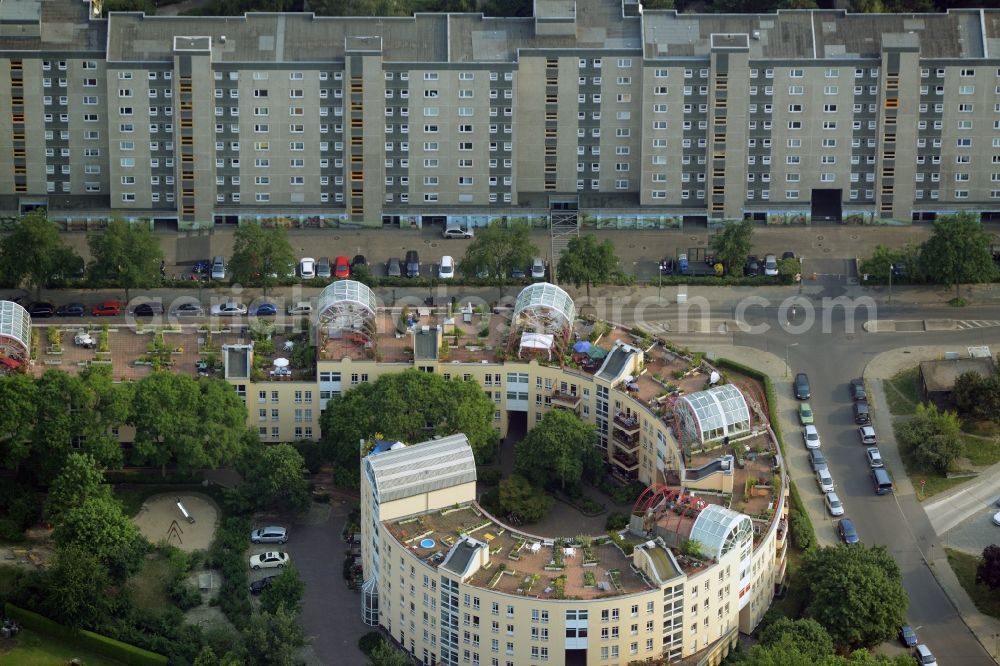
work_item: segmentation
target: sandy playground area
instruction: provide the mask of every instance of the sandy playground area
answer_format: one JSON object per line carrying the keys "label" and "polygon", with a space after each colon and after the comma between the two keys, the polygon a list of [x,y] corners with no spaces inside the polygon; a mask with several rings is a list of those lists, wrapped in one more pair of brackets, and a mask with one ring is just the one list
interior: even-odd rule
{"label": "sandy playground area", "polygon": [[[147,498],[138,514],[133,520],[145,537],[153,544],[166,543],[188,552],[209,548],[218,525],[218,511],[213,501],[207,496],[195,493],[188,492],[179,495],[167,493],[151,496]],[[180,501],[190,518],[185,517],[176,503]]]}

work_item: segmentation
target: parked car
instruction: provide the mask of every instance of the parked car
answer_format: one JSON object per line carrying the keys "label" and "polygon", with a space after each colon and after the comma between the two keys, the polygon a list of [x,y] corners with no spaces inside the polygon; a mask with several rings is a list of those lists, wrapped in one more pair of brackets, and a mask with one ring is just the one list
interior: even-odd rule
{"label": "parked car", "polygon": [[317,278],[328,279],[332,277],[332,266],[329,257],[322,257],[316,262],[315,273]]}
{"label": "parked car", "polygon": [[850,395],[854,401],[867,401],[867,396],[863,380],[861,379],[852,379],[849,386]]}
{"label": "parked car", "polygon": [[905,262],[899,262],[892,264],[892,273],[895,278],[905,278],[907,275],[907,266]]}
{"label": "parked car", "polygon": [[226,267],[224,259],[221,255],[213,257],[211,264],[211,273],[210,275],[212,280],[224,280],[226,276]]}
{"label": "parked car", "polygon": [[77,346],[90,349],[96,348],[97,342],[89,332],[85,330],[79,330],[74,337],[74,344]]}
{"label": "parked car", "polygon": [[213,316],[238,316],[247,314],[247,306],[240,303],[232,302],[227,302],[211,306],[210,313]]}
{"label": "parked car", "polygon": [[176,306],[171,313],[176,316],[204,316],[204,309],[200,304],[194,303],[183,303]]}
{"label": "parked car", "polygon": [[825,468],[820,468],[815,471],[815,475],[821,492],[825,493],[834,491],[835,489],[834,483],[831,475],[828,469],[824,467]]}
{"label": "parked car", "polygon": [[442,257],[439,267],[438,274],[439,279],[450,279],[454,278],[455,272],[455,266],[453,257],[446,255]]}
{"label": "parked car", "polygon": [[808,376],[804,373],[798,373],[795,377],[793,386],[795,397],[800,400],[808,400],[811,396],[810,386]]}
{"label": "parked car", "polygon": [[307,301],[302,301],[287,305],[287,314],[294,316],[309,316],[313,311],[313,307],[311,303]]}
{"label": "parked car", "polygon": [[673,274],[675,269],[675,261],[671,258],[666,258],[661,261],[659,265],[660,275],[668,276]]}
{"label": "parked car", "polygon": [[249,561],[250,567],[255,570],[263,568],[281,568],[291,560],[287,552],[269,551],[252,556]]}
{"label": "parked car", "polygon": [[534,257],[530,269],[530,275],[532,279],[545,279],[546,269],[545,263],[541,257]]}
{"label": "parked car", "polygon": [[151,301],[138,304],[133,309],[131,314],[136,317],[149,317],[161,315],[163,314],[163,308],[162,303],[155,301]]}
{"label": "parked car", "polygon": [[825,457],[819,448],[809,449],[807,453],[808,453],[810,463],[814,472],[819,469],[828,467]]}
{"label": "parked car", "polygon": [[919,665],[922,666],[937,666],[937,662],[936,659],[928,647],[924,644],[918,644],[915,649],[915,656]]}
{"label": "parked car", "polygon": [[860,539],[853,523],[849,518],[843,518],[838,521],[838,532],[842,541],[846,544],[854,544],[859,543]]}
{"label": "parked car", "polygon": [[904,647],[915,647],[918,642],[917,636],[914,630],[908,625],[903,625],[900,629],[899,638]]}
{"label": "parked car", "polygon": [[871,424],[869,404],[865,401],[860,401],[853,404],[853,414],[855,423],[862,425]]}
{"label": "parked car", "polygon": [[447,225],[443,231],[442,236],[447,239],[469,239],[473,237],[473,232],[471,228],[466,229],[457,225]]}
{"label": "parked car", "polygon": [[511,279],[522,279],[526,278],[526,274],[525,270],[519,267],[514,267],[511,272]]}
{"label": "parked car", "polygon": [[801,425],[809,425],[814,423],[814,416],[810,403],[804,402],[799,404],[798,414]]}
{"label": "parked car", "polygon": [[803,437],[805,445],[807,449],[818,449],[821,445],[821,439],[815,426],[813,425],[806,425],[803,431]]}
{"label": "parked car", "polygon": [[793,259],[795,259],[795,253],[792,251],[785,251],[782,255],[782,260]]}
{"label": "parked car", "polygon": [[994,525],[1000,526],[1000,512],[996,512],[992,517],[992,521]]}
{"label": "parked car", "polygon": [[414,250],[410,250],[406,252],[405,259],[405,263],[406,277],[411,278],[416,278],[420,276],[420,265],[418,252]]}
{"label": "parked car", "polygon": [[871,468],[880,468],[884,466],[878,447],[870,447],[866,449],[866,457]]}
{"label": "parked car", "polygon": [[679,253],[677,259],[677,272],[683,275],[688,274],[689,270],[689,264],[688,255],[685,253]]}
{"label": "parked car", "polygon": [[829,492],[825,494],[825,503],[829,512],[833,516],[842,516],[845,512],[844,506],[835,492]]}
{"label": "parked car", "polygon": [[277,305],[270,303],[264,303],[257,306],[254,311],[254,315],[259,316],[273,316],[277,314]]}
{"label": "parked car", "polygon": [[367,266],[368,264],[366,257],[363,255],[359,254],[355,255],[351,261],[351,267],[352,269],[358,266]]}
{"label": "parked car", "polygon": [[308,257],[300,259],[299,268],[299,276],[303,279],[312,279],[316,277],[316,264],[315,259]]}
{"label": "parked car", "polygon": [[397,258],[390,258],[386,263],[386,275],[389,277],[401,277],[402,271],[400,260]]}
{"label": "parked car", "polygon": [[775,254],[769,254],[765,256],[764,263],[764,276],[778,276],[778,271],[777,260]]}
{"label": "parked car", "polygon": [[877,443],[876,433],[874,427],[870,425],[866,425],[864,426],[859,426],[858,429],[859,436],[862,444],[868,446],[875,446]]}
{"label": "parked car", "polygon": [[274,543],[283,544],[287,542],[287,528],[280,526],[265,526],[256,529],[251,532],[250,539],[252,543]]}
{"label": "parked car", "polygon": [[744,277],[757,277],[760,273],[760,267],[758,258],[754,255],[749,255],[744,268]]}
{"label": "parked car", "polygon": [[350,263],[347,256],[339,256],[335,258],[334,271],[334,276],[337,278],[349,278],[351,273]]}
{"label": "parked car", "polygon": [[55,315],[61,317],[83,317],[86,313],[86,309],[84,305],[80,303],[68,303],[57,308]]}
{"label": "parked car", "polygon": [[91,313],[94,316],[117,316],[121,313],[122,307],[122,303],[115,300],[109,300],[96,305],[92,308]]}
{"label": "parked car", "polygon": [[52,317],[55,313],[55,307],[52,303],[44,302],[32,302],[28,308],[28,312],[31,317],[38,318],[45,318]]}
{"label": "parked car", "polygon": [[251,594],[256,595],[260,594],[271,586],[276,576],[268,576],[252,582],[250,583],[249,590]]}

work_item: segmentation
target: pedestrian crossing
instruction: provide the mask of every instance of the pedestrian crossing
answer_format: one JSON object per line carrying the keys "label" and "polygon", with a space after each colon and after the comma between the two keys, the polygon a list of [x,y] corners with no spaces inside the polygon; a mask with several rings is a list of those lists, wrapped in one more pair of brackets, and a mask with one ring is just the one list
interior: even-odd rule
{"label": "pedestrian crossing", "polygon": [[1000,326],[1000,320],[956,320],[956,330],[964,330]]}

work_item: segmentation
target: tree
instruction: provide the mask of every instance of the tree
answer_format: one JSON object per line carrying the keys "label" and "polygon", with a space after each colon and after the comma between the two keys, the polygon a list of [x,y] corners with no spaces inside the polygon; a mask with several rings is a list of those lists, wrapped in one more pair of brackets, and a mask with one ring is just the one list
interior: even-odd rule
{"label": "tree", "polygon": [[952,393],[952,399],[959,413],[982,419],[1000,419],[1000,375],[994,374],[988,377],[984,377],[979,373],[972,370],[961,375],[956,379]]}
{"label": "tree", "polygon": [[962,283],[974,283],[987,282],[995,276],[996,271],[990,250],[991,237],[974,215],[966,213],[940,217],[935,221],[933,235],[922,244],[920,256],[922,270],[925,275],[937,277],[947,285],[954,285],[956,292],[956,298],[960,298],[960,287]]}
{"label": "tree", "polygon": [[977,567],[976,577],[975,581],[977,585],[982,584],[993,590],[1000,588],[1000,546],[994,544],[988,546],[983,550],[982,555]]}
{"label": "tree", "polygon": [[84,503],[88,498],[111,498],[111,489],[105,482],[103,470],[90,454],[71,453],[67,458],[59,475],[54,481],[49,489],[45,512],[48,520],[53,523],[58,523],[67,511]]}
{"label": "tree", "polygon": [[[862,261],[859,270],[863,277],[867,276],[868,281],[888,282],[890,273],[893,271],[893,267],[902,265],[906,267],[905,279],[910,282],[922,280],[921,272],[920,248],[910,243],[902,248],[890,248],[882,244],[877,244],[871,257]],[[899,280],[894,274],[893,280]]]}
{"label": "tree", "polygon": [[79,256],[62,241],[59,228],[55,223],[48,220],[44,209],[37,209],[21,217],[14,231],[0,240],[0,272],[6,280],[13,284],[20,284],[26,281],[33,290],[36,299],[40,297],[41,288],[56,277],[65,274],[80,262]]}
{"label": "tree", "polygon": [[817,620],[827,631],[837,646],[868,647],[892,638],[906,619],[908,597],[902,585],[899,567],[884,547],[869,548],[861,544],[840,546],[816,548],[805,553],[798,576],[809,602],[805,610],[805,616]]}
{"label": "tree", "polygon": [[595,450],[596,430],[594,426],[583,422],[573,414],[563,410],[550,410],[543,418],[524,438],[515,445],[515,470],[538,486],[543,486],[552,481],[557,481],[562,489],[579,483],[584,469],[583,459]]}
{"label": "tree", "polygon": [[833,653],[833,641],[828,632],[815,620],[806,618],[794,619],[782,617],[763,630],[760,635],[760,644],[765,646],[780,645],[790,645],[795,647],[800,653],[818,661],[825,656]]}
{"label": "tree", "polygon": [[251,223],[238,227],[234,235],[234,247],[229,263],[229,269],[233,282],[245,284],[261,284],[265,296],[269,287],[276,286],[295,263],[295,256],[285,229],[278,227],[266,229],[258,224]]}
{"label": "tree", "polygon": [[482,462],[491,456],[499,435],[493,424],[494,404],[475,381],[444,380],[440,375],[411,369],[401,373],[383,375],[374,382],[360,384],[338,398],[330,400],[321,416],[322,436],[320,444],[324,457],[343,470],[337,481],[357,485],[359,469],[359,443],[380,434],[382,439],[396,439],[412,444],[427,440],[436,435],[466,434],[478,462]]}
{"label": "tree", "polygon": [[111,583],[106,568],[91,550],[82,545],[71,544],[58,549],[52,567],[46,575],[47,591],[42,602],[42,611],[49,617],[73,629],[81,628],[85,623],[89,626],[99,625],[110,609],[108,593]]}
{"label": "tree", "polygon": [[249,433],[246,437],[246,449],[239,467],[244,480],[240,487],[240,492],[250,505],[256,509],[271,508],[300,512],[305,510],[309,503],[309,492],[308,483],[304,476],[306,471],[302,455],[291,444],[266,445],[261,443],[256,435]]}
{"label": "tree", "polygon": [[238,460],[243,450],[247,431],[245,405],[229,384],[219,379],[194,379],[188,376],[162,371],[147,376],[135,385],[132,408],[132,422],[136,429],[134,452],[139,461],[159,465],[165,477],[165,465],[174,460],[181,471],[188,472],[208,467],[215,468],[233,463]]}
{"label": "tree", "polygon": [[619,264],[613,243],[608,239],[598,244],[593,235],[588,234],[571,239],[559,259],[557,271],[559,281],[573,283],[578,289],[582,283],[586,285],[588,301],[590,298],[590,289],[592,284],[606,282],[610,280],[618,269]]}
{"label": "tree", "polygon": [[9,469],[17,469],[31,454],[33,447],[32,427],[37,409],[37,403],[35,398],[36,386],[34,378],[27,374],[0,375],[0,462]]}
{"label": "tree", "polygon": [[499,483],[499,504],[504,513],[511,515],[524,522],[533,522],[539,520],[547,514],[552,504],[552,498],[545,494],[541,488],[533,486],[529,480],[520,474],[513,474]]}
{"label": "tree", "polygon": [[155,0],[103,0],[103,9],[105,17],[110,12],[114,11],[127,12],[143,12],[148,16],[156,15],[156,7]]}
{"label": "tree", "polygon": [[467,278],[474,278],[485,271],[491,279],[496,279],[502,288],[515,268],[525,269],[538,253],[536,247],[531,243],[529,234],[530,228],[525,224],[513,224],[507,227],[495,222],[487,227],[477,228],[475,236],[469,244],[464,257],[458,267]]}
{"label": "tree", "polygon": [[728,275],[739,274],[743,267],[752,248],[753,223],[750,219],[727,223],[722,231],[715,234],[711,240],[711,246],[717,260],[722,262]]}
{"label": "tree", "polygon": [[935,404],[918,404],[913,418],[898,425],[895,432],[902,451],[907,451],[916,465],[924,469],[942,474],[947,473],[953,461],[962,455],[964,447],[961,432],[961,424],[955,412],[938,410]]}
{"label": "tree", "polygon": [[271,585],[261,593],[261,611],[269,613],[276,613],[279,608],[283,608],[296,616],[300,615],[302,610],[302,602],[305,586],[295,566],[290,564],[283,568],[282,572],[272,580]]}
{"label": "tree", "polygon": [[111,496],[89,496],[79,505],[70,508],[63,513],[61,522],[53,532],[54,539],[60,547],[75,545],[88,550],[108,568],[113,578],[123,580],[128,574],[136,570],[149,546],[133,522],[123,514],[121,507]]}
{"label": "tree", "polygon": [[119,286],[124,289],[126,302],[132,289],[147,289],[159,284],[161,278],[160,269],[163,256],[158,240],[153,234],[145,221],[133,225],[120,218],[113,218],[103,233],[93,234],[88,237],[88,242],[93,258],[89,268],[91,278],[100,282],[105,282]]}
{"label": "tree", "polygon": [[247,663],[251,666],[293,666],[296,662],[294,651],[306,643],[303,629],[297,620],[297,615],[280,606],[274,613],[262,612],[253,613],[244,634],[244,644],[247,651]]}
{"label": "tree", "polygon": [[383,639],[374,649],[369,658],[368,666],[407,666],[412,663],[408,656],[388,642]]}

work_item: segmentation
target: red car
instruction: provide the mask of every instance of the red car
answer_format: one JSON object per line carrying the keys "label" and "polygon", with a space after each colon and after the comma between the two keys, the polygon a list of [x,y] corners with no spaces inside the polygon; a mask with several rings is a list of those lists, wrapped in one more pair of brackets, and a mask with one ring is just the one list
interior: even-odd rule
{"label": "red car", "polygon": [[116,316],[120,315],[123,307],[121,302],[112,300],[110,301],[106,301],[94,306],[91,312],[93,316]]}
{"label": "red car", "polygon": [[338,256],[335,261],[334,274],[336,278],[346,278],[350,277],[350,262],[347,256]]}

